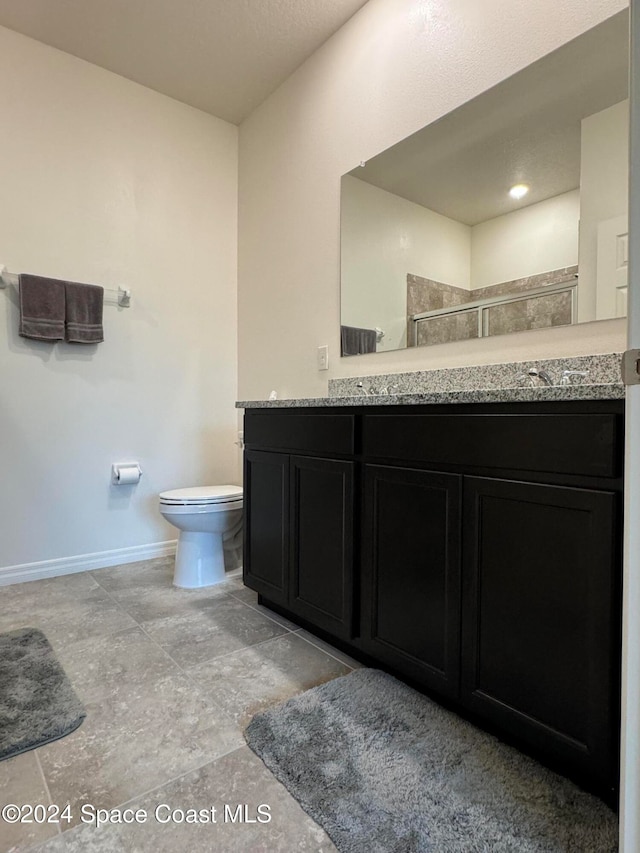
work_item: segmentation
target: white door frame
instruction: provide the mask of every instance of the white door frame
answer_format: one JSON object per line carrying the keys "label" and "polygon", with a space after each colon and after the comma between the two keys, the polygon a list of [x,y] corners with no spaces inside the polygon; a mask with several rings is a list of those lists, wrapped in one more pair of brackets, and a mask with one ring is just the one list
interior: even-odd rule
{"label": "white door frame", "polygon": [[[621,765],[620,828],[620,853],[639,853],[640,849],[640,385],[629,385],[626,390],[625,499],[623,598]],[[640,0],[630,0],[630,166],[629,231],[628,349],[640,349],[640,79]]]}

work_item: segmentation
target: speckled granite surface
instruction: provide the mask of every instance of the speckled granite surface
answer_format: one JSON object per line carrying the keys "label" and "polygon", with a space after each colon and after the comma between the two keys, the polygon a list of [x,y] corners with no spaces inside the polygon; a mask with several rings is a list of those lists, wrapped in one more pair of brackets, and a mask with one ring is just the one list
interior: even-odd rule
{"label": "speckled granite surface", "polygon": [[588,374],[584,377],[572,377],[572,383],[579,385],[621,384],[620,362],[622,354],[610,354],[518,362],[392,374],[381,374],[363,377],[351,377],[328,380],[328,397],[349,396],[361,393],[356,386],[361,381],[365,386],[380,389],[395,385],[398,389],[394,393],[414,393],[493,389],[521,388],[531,384],[526,374],[528,369],[534,367],[547,372],[557,387],[560,383],[563,371],[568,370],[584,371]]}
{"label": "speckled granite surface", "polygon": [[[295,398],[272,401],[266,400],[240,401],[236,403],[236,408],[274,408],[400,405],[549,401],[560,400],[615,399],[625,398],[625,391],[620,374],[620,353],[608,354],[446,369],[342,378],[329,380],[329,396],[320,398]],[[531,367],[546,371],[554,382],[554,387],[543,385],[534,388],[526,372]],[[564,370],[587,371],[586,377],[572,377],[570,385],[559,385]],[[360,381],[368,388],[390,388],[390,393],[365,396],[356,386]]]}
{"label": "speckled granite surface", "polygon": [[624,398],[624,386],[617,384],[529,388],[486,389],[453,391],[393,394],[376,396],[355,396],[285,399],[273,401],[240,401],[236,403],[236,408],[315,408],[319,407],[442,404],[524,402],[599,399],[615,399]]}

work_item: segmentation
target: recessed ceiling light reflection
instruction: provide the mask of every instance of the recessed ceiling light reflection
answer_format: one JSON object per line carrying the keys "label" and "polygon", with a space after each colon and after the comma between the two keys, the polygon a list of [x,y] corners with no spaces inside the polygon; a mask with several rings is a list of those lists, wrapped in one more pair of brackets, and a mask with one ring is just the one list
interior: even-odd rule
{"label": "recessed ceiling light reflection", "polygon": [[518,200],[524,197],[529,191],[529,186],[525,184],[518,184],[511,187],[509,191],[509,195],[514,199]]}

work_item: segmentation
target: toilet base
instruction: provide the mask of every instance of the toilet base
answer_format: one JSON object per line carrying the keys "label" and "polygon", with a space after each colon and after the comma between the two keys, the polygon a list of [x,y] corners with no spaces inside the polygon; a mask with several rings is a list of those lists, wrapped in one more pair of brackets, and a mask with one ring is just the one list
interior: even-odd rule
{"label": "toilet base", "polygon": [[225,578],[225,571],[224,554],[221,534],[189,531],[180,531],[175,560],[175,568],[173,582],[174,586],[182,588],[192,589],[210,586],[222,582]]}

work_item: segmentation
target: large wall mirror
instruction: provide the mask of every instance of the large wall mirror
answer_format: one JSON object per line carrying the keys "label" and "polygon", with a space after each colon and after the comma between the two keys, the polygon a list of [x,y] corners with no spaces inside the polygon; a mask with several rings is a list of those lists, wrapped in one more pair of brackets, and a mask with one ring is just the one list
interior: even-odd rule
{"label": "large wall mirror", "polygon": [[628,14],[625,10],[345,175],[341,187],[341,338],[343,355],[400,349],[622,316],[626,315],[628,154]]}

